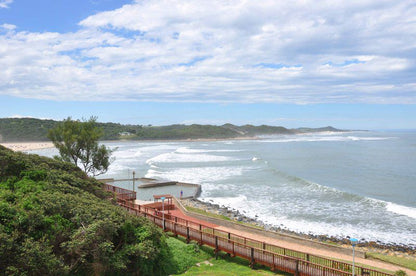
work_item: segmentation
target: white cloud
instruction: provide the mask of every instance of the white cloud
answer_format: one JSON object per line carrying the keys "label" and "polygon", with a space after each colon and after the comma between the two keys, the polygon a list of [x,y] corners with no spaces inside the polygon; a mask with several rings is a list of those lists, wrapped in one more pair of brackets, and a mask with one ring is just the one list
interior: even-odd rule
{"label": "white cloud", "polygon": [[1,26],[0,24],[0,28],[5,29],[3,30],[11,31],[17,28],[15,27],[17,26],[10,24],[2,24]]}
{"label": "white cloud", "polygon": [[14,2],[12,1],[14,0],[0,0],[0,8],[9,8],[9,5]]}
{"label": "white cloud", "polygon": [[8,32],[0,35],[0,68],[5,68],[0,75],[0,93],[14,96],[61,100],[136,100],[228,102],[255,102],[318,103],[323,102],[416,103],[416,89],[414,85],[416,36],[416,7],[413,1],[389,1],[385,0],[347,1],[240,1],[234,0],[192,1],[144,0],[110,11],[98,13],[80,21],[80,30],[73,33],[42,33],[16,32],[13,25],[1,25]]}

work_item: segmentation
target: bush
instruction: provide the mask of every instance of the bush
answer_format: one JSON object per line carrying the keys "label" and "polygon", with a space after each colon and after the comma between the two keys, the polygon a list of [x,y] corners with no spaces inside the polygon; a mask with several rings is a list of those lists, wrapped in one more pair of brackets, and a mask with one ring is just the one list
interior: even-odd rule
{"label": "bush", "polygon": [[89,178],[75,166],[67,163],[34,155],[15,153],[0,146],[0,208],[0,275],[8,274],[25,275],[127,275],[131,274],[150,275],[166,275],[166,260],[170,255],[165,236],[162,231],[146,219],[133,216],[106,200],[106,193],[102,191],[100,182]]}

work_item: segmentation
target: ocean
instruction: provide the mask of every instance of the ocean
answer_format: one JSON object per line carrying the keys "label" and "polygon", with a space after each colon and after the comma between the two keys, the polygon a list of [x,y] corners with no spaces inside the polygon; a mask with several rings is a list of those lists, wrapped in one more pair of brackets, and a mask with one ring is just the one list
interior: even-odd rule
{"label": "ocean", "polygon": [[[202,188],[201,200],[237,209],[248,217],[256,218],[268,224],[289,230],[308,234],[333,236],[340,238],[350,237],[387,244],[392,243],[416,248],[416,131],[398,132],[365,131],[357,132],[264,136],[257,140],[195,141],[165,142],[109,142],[104,144],[117,149],[114,153],[115,160],[104,177],[124,178],[132,176],[132,171],[136,171],[136,176],[201,184]],[[56,154],[56,150],[47,149],[32,152],[48,156]]]}

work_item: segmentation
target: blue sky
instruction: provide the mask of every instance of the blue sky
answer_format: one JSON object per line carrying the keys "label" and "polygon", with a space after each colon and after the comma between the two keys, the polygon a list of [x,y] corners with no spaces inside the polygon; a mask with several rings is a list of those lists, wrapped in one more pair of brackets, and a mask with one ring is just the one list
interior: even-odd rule
{"label": "blue sky", "polygon": [[353,1],[219,1],[147,0],[138,1],[104,0],[62,1],[0,0],[0,117],[29,117],[59,119],[98,116],[99,120],[124,123],[161,125],[177,123],[223,124],[228,122],[236,124],[266,124],[293,127],[309,126],[314,127],[332,125],[339,128],[362,129],[416,129],[416,5],[414,1],[385,1],[381,0]]}

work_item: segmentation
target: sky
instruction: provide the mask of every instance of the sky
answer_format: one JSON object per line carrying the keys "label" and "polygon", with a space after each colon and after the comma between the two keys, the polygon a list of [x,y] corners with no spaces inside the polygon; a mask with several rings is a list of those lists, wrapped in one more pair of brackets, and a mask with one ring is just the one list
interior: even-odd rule
{"label": "sky", "polygon": [[0,117],[30,117],[61,120],[69,116],[78,119],[98,116],[98,121],[128,124],[163,125],[178,123],[185,124],[266,124],[290,127],[314,127],[329,126],[353,129],[416,129],[416,2],[412,0],[329,0],[325,1],[297,0],[292,1],[274,0],[251,1],[247,0],[191,0],[0,0]]}

